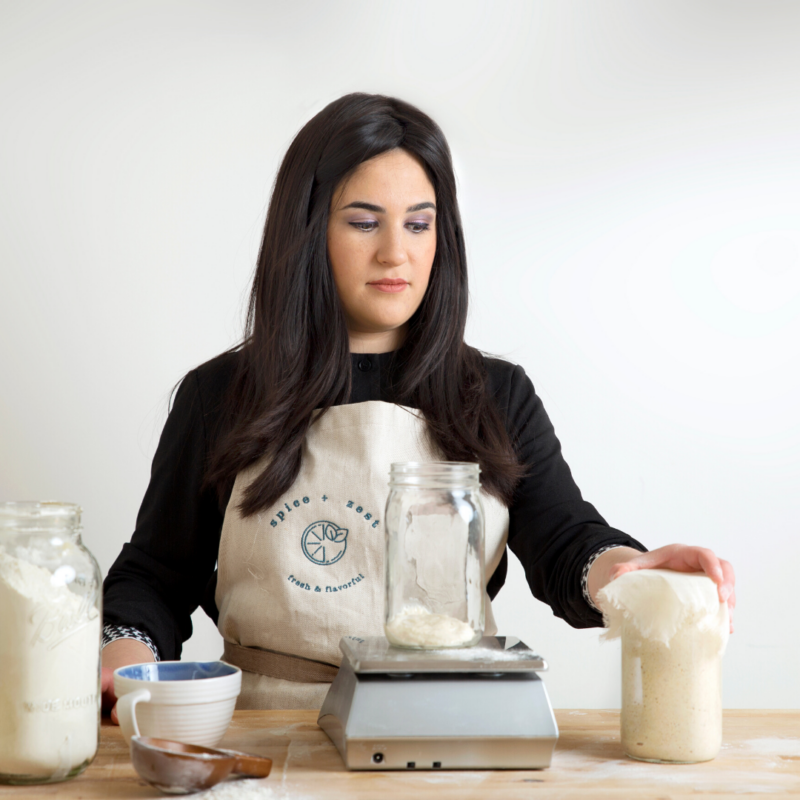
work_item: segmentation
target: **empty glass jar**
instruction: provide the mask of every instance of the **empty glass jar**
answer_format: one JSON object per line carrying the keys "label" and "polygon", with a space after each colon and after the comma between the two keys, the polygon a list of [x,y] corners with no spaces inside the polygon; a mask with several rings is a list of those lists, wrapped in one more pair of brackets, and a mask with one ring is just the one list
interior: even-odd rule
{"label": "empty glass jar", "polygon": [[0,761],[0,783],[18,784],[47,783],[74,777],[87,767],[96,754],[100,721],[101,575],[95,559],[81,543],[80,508],[74,504],[29,502],[0,502]]}
{"label": "empty glass jar", "polygon": [[386,543],[386,611],[385,632],[390,644],[400,647],[427,649],[471,646],[479,641],[483,633],[485,616],[484,515],[479,493],[479,465],[470,463],[446,462],[412,463],[391,464],[390,488],[385,517]]}

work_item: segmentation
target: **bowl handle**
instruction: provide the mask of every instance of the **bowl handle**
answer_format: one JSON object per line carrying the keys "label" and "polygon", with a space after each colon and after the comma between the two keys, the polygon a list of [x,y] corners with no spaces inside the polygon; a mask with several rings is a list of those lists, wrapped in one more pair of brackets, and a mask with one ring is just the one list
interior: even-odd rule
{"label": "bowl handle", "polygon": [[241,774],[261,778],[267,777],[270,773],[272,766],[272,760],[268,758],[238,753],[233,753],[236,759],[232,771]]}
{"label": "bowl handle", "polygon": [[122,732],[126,741],[130,743],[131,736],[140,734],[135,714],[135,705],[141,701],[146,702],[151,701],[151,693],[146,689],[140,689],[125,694],[118,698],[117,703],[117,714]]}

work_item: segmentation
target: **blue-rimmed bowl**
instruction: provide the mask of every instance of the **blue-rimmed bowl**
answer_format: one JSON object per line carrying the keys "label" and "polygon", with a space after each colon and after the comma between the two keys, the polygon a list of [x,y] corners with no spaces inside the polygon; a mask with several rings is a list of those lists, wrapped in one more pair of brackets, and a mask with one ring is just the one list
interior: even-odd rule
{"label": "blue-rimmed bowl", "polygon": [[114,673],[114,688],[118,699],[117,712],[123,734],[128,742],[134,734],[211,747],[217,744],[228,728],[241,687],[241,669],[220,661],[208,662],[169,661],[131,665],[119,668]]}

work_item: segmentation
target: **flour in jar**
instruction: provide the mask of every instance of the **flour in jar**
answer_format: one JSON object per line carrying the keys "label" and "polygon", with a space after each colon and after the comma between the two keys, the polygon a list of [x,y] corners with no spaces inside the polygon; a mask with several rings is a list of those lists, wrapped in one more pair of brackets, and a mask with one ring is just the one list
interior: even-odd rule
{"label": "flour in jar", "polygon": [[57,780],[66,776],[92,759],[97,749],[99,703],[98,685],[99,673],[100,619],[91,597],[83,598],[73,592],[50,570],[0,551],[0,663],[2,667],[0,686],[0,775]]}
{"label": "flour in jar", "polygon": [[387,638],[391,644],[402,647],[453,647],[464,646],[476,640],[476,633],[469,624],[450,616],[433,613],[422,607],[410,607],[406,606],[386,624],[385,631]]}

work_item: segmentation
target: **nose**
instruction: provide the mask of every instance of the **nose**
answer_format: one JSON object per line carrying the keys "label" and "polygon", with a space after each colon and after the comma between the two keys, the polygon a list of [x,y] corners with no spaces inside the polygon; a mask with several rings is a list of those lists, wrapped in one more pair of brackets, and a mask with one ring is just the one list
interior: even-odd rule
{"label": "nose", "polygon": [[399,266],[403,264],[407,261],[407,255],[402,230],[398,230],[387,226],[382,232],[380,239],[376,256],[379,263],[384,266],[388,267]]}

